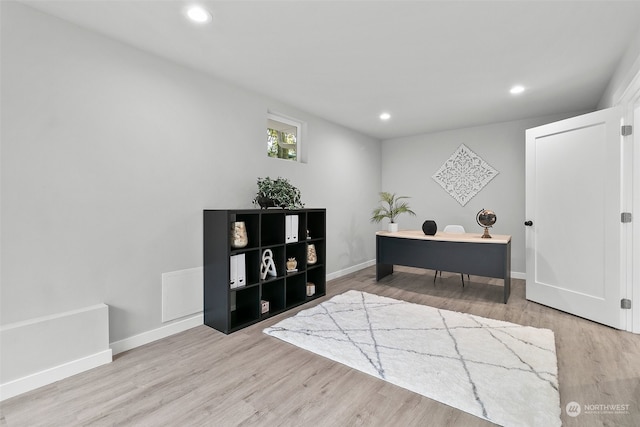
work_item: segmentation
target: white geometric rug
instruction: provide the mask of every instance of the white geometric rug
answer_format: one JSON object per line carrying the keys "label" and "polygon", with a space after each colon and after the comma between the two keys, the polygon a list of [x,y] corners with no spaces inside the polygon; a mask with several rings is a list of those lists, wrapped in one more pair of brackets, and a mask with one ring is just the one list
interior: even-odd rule
{"label": "white geometric rug", "polygon": [[560,426],[560,404],[554,334],[551,330],[528,327],[472,315],[444,310],[351,290],[263,330],[267,334],[440,402],[503,426]]}

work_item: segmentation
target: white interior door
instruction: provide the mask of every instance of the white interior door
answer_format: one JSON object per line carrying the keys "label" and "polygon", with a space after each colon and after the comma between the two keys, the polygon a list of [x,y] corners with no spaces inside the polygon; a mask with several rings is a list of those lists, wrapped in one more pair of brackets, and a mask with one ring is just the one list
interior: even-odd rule
{"label": "white interior door", "polygon": [[621,287],[620,277],[621,265],[620,233],[621,171],[620,109],[614,108],[596,112],[527,130],[526,135],[526,220],[531,222],[526,231],[526,299],[620,329],[625,327],[620,303]]}

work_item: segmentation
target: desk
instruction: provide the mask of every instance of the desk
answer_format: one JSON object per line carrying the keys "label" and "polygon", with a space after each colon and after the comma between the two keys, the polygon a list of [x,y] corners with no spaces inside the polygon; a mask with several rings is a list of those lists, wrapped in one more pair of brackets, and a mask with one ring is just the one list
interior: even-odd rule
{"label": "desk", "polygon": [[397,232],[380,231],[376,233],[376,277],[378,281],[384,277],[393,273],[393,264],[397,265],[499,278],[503,279],[504,285],[504,303],[507,303],[510,293],[511,235],[492,235],[492,239],[482,239],[481,234],[471,233],[457,234],[437,232],[434,236],[426,236],[422,231],[414,230],[402,230]]}

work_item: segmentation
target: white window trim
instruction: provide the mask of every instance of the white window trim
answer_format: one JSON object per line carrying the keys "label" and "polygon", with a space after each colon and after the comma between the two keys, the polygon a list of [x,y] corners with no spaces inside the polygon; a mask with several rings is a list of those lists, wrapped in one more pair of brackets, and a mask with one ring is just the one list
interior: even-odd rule
{"label": "white window trim", "polygon": [[[296,159],[293,163],[303,163],[302,159],[303,157],[303,122],[299,120],[283,114],[273,111],[267,111],[267,119],[269,119],[287,124],[296,128]],[[276,159],[279,160],[285,160],[291,162],[291,160],[283,159]]]}

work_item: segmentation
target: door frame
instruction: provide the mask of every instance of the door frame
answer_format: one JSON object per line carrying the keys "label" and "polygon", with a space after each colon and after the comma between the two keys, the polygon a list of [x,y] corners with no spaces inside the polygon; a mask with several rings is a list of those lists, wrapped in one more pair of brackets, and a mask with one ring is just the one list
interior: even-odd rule
{"label": "door frame", "polygon": [[621,248],[623,256],[621,271],[622,276],[621,287],[621,295],[632,300],[632,310],[621,310],[626,318],[627,331],[640,334],[640,196],[633,197],[633,188],[640,194],[640,147],[634,146],[640,143],[640,117],[634,115],[634,109],[640,107],[640,71],[638,71],[627,87],[618,98],[614,100],[614,104],[622,107],[622,114],[621,125],[633,125],[633,134],[622,138],[622,177],[621,212],[632,212],[633,218],[631,223],[621,225]]}

